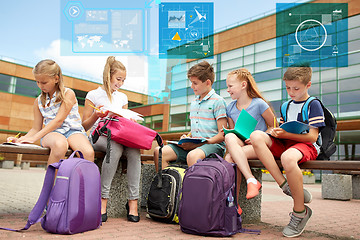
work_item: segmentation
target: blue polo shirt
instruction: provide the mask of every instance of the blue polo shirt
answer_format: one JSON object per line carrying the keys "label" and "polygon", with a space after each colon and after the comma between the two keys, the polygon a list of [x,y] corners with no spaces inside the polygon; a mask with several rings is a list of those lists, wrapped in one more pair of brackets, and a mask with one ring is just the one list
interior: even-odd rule
{"label": "blue polo shirt", "polygon": [[[217,120],[221,118],[226,118],[226,103],[224,99],[220,96],[216,94],[214,88],[201,100],[199,100],[200,96],[196,96],[196,98],[191,102],[190,109],[191,133],[193,138],[210,138],[218,134]],[[221,143],[221,145],[224,146],[224,142]]]}

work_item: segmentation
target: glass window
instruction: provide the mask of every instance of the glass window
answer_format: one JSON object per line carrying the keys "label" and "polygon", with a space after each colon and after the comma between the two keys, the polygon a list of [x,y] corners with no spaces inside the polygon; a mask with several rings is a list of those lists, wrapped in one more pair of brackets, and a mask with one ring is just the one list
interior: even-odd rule
{"label": "glass window", "polygon": [[[357,77],[355,78],[340,80],[339,85],[339,91],[346,91],[351,90],[360,89],[360,77]],[[360,73],[359,74],[360,76]]]}
{"label": "glass window", "polygon": [[340,105],[339,110],[340,108],[341,117],[354,117],[354,116],[358,117],[360,114],[359,107],[359,103],[354,103],[356,104],[352,104]]}
{"label": "glass window", "polygon": [[329,105],[336,105],[337,103],[337,93],[333,93],[335,94],[330,94],[322,95],[321,100],[324,104]]}
{"label": "glass window", "polygon": [[312,96],[319,96],[320,94],[319,88],[319,84],[312,84],[308,91],[309,95]]}
{"label": "glass window", "polygon": [[340,104],[353,103],[359,103],[360,101],[360,90],[356,90],[358,91],[344,92],[339,93],[340,99]]}
{"label": "glass window", "polygon": [[185,130],[187,125],[189,125],[189,123],[187,124],[187,114],[185,113],[180,113],[178,114],[170,115],[170,123],[169,130],[175,131],[173,130]]}
{"label": "glass window", "polygon": [[241,58],[243,55],[243,49],[241,48],[237,48],[239,49],[232,50],[227,52],[221,53],[221,59],[222,63],[221,63],[222,65],[224,61],[225,62],[229,60],[237,58]]}
{"label": "glass window", "polygon": [[40,94],[40,90],[37,85],[35,81],[30,80],[21,78],[17,78],[16,83],[15,93],[27,96],[36,97]]}
{"label": "glass window", "polygon": [[9,92],[9,89],[11,81],[11,76],[2,74],[0,74],[0,91]]}
{"label": "glass window", "polygon": [[[337,90],[337,81],[331,81],[333,82],[329,82],[323,83],[321,86],[323,95],[325,93],[329,93],[336,92]],[[310,88],[310,89],[313,88],[314,85],[313,84]]]}

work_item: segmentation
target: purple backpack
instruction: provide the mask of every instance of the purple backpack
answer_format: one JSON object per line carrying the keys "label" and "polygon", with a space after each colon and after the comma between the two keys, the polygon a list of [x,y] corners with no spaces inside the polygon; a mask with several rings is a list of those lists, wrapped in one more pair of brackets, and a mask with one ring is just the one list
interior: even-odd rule
{"label": "purple backpack", "polygon": [[[73,234],[95,229],[99,228],[101,221],[101,194],[100,175],[98,167],[92,162],[83,159],[83,155],[80,151],[74,151],[68,159],[63,159],[56,163],[49,165],[46,174],[42,190],[36,204],[29,215],[27,223],[23,229],[17,230],[6,228],[0,228],[1,229],[15,231],[27,230],[32,225],[40,221],[43,229],[50,233],[65,234]],[[54,184],[55,170],[58,169],[55,184]],[[75,152],[78,152],[81,158],[74,157]],[[41,216],[47,204],[47,210],[44,216]]]}
{"label": "purple backpack", "polygon": [[216,154],[212,154],[207,158],[200,160],[195,164],[187,169],[183,180],[182,195],[179,208],[179,223],[183,232],[197,235],[220,236],[229,236],[243,231],[241,217],[237,211],[236,184],[236,175],[235,166],[227,162],[222,158]]}

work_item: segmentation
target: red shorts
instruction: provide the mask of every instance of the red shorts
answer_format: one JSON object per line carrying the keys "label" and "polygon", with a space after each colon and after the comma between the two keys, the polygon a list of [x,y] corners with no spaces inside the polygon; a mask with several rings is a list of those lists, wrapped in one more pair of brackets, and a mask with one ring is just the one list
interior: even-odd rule
{"label": "red shorts", "polygon": [[270,148],[270,150],[274,156],[275,158],[279,159],[283,152],[290,148],[294,148],[298,150],[302,153],[303,157],[298,162],[299,164],[307,161],[314,160],[317,158],[317,151],[313,144],[309,142],[298,142],[293,140],[283,139],[273,138],[275,137],[270,136],[272,140],[272,144]]}

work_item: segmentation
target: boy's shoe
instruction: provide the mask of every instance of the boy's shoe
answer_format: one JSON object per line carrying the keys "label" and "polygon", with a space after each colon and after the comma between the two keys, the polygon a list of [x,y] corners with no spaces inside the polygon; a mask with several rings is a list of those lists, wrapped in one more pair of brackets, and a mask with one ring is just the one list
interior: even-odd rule
{"label": "boy's shoe", "polygon": [[285,237],[296,237],[300,235],[304,230],[306,225],[312,214],[312,210],[307,206],[305,206],[305,208],[306,212],[304,217],[303,218],[295,215],[293,212],[290,215],[291,218],[289,223],[283,230],[283,232],[282,232]]}
{"label": "boy's shoe", "polygon": [[[308,190],[304,189],[303,188],[304,196],[304,203],[310,203],[312,200],[312,195]],[[290,189],[290,188],[287,182],[286,182],[284,186],[282,188],[283,192],[287,195],[292,197],[292,195]]]}
{"label": "boy's shoe", "polygon": [[247,191],[246,198],[249,199],[250,199],[258,195],[259,194],[259,190],[260,190],[262,186],[258,180],[256,184],[255,184],[251,182],[247,184]]}

